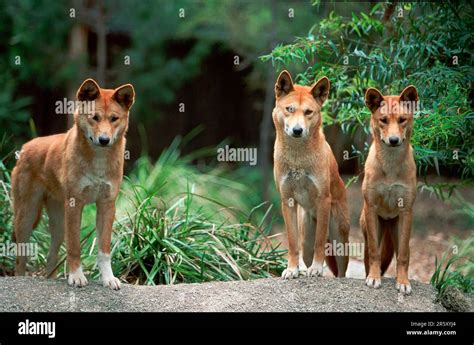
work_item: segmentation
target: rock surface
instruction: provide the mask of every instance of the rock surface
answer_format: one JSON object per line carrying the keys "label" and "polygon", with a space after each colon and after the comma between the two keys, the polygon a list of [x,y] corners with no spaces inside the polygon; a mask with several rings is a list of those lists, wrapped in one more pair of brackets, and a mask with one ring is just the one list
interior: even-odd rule
{"label": "rock surface", "polygon": [[123,284],[121,290],[113,291],[103,287],[95,281],[83,288],[73,288],[68,286],[65,280],[51,280],[35,277],[0,277],[0,312],[75,312],[79,311],[104,312],[270,312],[417,312],[447,311],[444,307],[435,302],[436,292],[430,285],[412,281],[413,295],[403,297],[396,292],[394,278],[384,278],[380,289],[372,289],[365,286],[364,281],[359,279],[311,278],[304,277],[287,281],[276,278],[241,281],[170,285],[166,286],[139,286]]}

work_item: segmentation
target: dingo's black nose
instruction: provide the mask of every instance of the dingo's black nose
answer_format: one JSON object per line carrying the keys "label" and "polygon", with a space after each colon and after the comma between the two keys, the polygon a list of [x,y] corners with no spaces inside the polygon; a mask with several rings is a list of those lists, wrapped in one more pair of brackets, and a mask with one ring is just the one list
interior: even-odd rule
{"label": "dingo's black nose", "polygon": [[299,127],[294,127],[293,130],[293,135],[296,137],[302,136],[301,135],[303,132],[303,128]]}
{"label": "dingo's black nose", "polygon": [[101,135],[99,138],[99,143],[103,146],[105,146],[109,144],[110,140],[111,139],[107,136],[105,136]]}
{"label": "dingo's black nose", "polygon": [[399,143],[399,138],[394,136],[390,137],[389,138],[389,143],[393,146],[398,145]]}

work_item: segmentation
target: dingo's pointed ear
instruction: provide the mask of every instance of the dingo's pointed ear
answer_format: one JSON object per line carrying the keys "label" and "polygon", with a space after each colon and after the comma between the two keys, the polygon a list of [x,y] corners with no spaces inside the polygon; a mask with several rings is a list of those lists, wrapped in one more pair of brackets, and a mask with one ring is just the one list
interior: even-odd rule
{"label": "dingo's pointed ear", "polygon": [[311,92],[313,96],[316,100],[318,102],[322,105],[328,97],[330,88],[330,82],[328,78],[324,76],[316,82],[314,86],[312,87]]}
{"label": "dingo's pointed ear", "polygon": [[116,89],[114,93],[113,97],[124,109],[128,111],[132,106],[134,102],[135,96],[135,92],[133,86],[130,84],[125,84]]}
{"label": "dingo's pointed ear", "polygon": [[417,102],[418,100],[418,93],[416,87],[412,85],[410,85],[404,89],[400,95],[400,101],[409,102]]}
{"label": "dingo's pointed ear", "polygon": [[100,88],[98,84],[92,79],[86,79],[79,88],[77,92],[76,96],[79,101],[93,101],[99,97],[100,97]]}
{"label": "dingo's pointed ear", "polygon": [[292,91],[294,90],[293,83],[290,73],[285,70],[280,73],[280,74],[275,85],[275,92],[276,98],[282,97],[288,94]]}
{"label": "dingo's pointed ear", "polygon": [[365,96],[365,103],[371,112],[375,112],[380,106],[383,100],[383,95],[376,89],[371,87],[367,89]]}

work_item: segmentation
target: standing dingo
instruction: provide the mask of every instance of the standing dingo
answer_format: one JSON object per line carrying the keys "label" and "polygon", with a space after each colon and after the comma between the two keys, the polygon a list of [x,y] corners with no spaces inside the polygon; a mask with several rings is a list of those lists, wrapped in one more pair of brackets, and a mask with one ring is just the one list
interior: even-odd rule
{"label": "standing dingo", "polygon": [[411,288],[408,278],[409,254],[409,244],[413,211],[412,207],[416,196],[416,167],[410,142],[413,126],[413,114],[418,102],[418,94],[415,86],[409,86],[402,91],[401,96],[383,96],[377,89],[369,88],[366,93],[365,100],[367,106],[371,112],[371,125],[373,140],[365,166],[365,175],[362,187],[364,204],[360,220],[360,224],[365,240],[365,254],[366,284],[371,287],[378,288],[381,284],[381,277],[391,263],[395,251],[397,255],[397,274],[396,287],[402,294],[411,294]]}
{"label": "standing dingo", "polygon": [[[43,205],[45,205],[49,218],[49,227],[51,234],[51,244],[47,262],[47,276],[55,276],[59,248],[66,234],[67,260],[69,268],[68,284],[79,287],[87,285],[87,280],[82,271],[80,260],[80,239],[81,217],[84,205],[88,203],[96,203],[97,208],[98,256],[98,265],[104,285],[114,289],[120,289],[120,281],[114,277],[111,267],[110,250],[112,227],[115,215],[115,202],[123,175],[125,136],[128,126],[129,111],[134,102],[135,93],[132,85],[126,84],[114,90],[100,88],[94,80],[88,78],[80,87],[77,93],[77,99],[81,102],[93,102],[95,112],[84,112],[80,109],[74,113],[74,126],[66,133],[37,138],[25,144],[22,148],[20,157],[12,173],[12,189],[14,205],[14,232],[13,237],[16,243],[26,243],[40,218]],[[26,268],[26,256],[17,256],[15,274],[24,276]]]}
{"label": "standing dingo", "polygon": [[349,225],[345,186],[339,175],[337,163],[329,145],[326,141],[322,128],[321,108],[329,93],[330,84],[328,78],[323,77],[312,87],[294,85],[288,71],[282,71],[275,86],[276,104],[272,114],[276,132],[276,139],[274,149],[274,175],[277,189],[281,196],[283,213],[288,239],[288,266],[281,275],[285,279],[297,277],[300,271],[306,271],[308,276],[321,276],[323,272],[323,263],[325,259],[334,276],[344,277],[348,263],[348,255],[336,256],[329,255],[325,249],[329,237],[330,243],[348,243]]}

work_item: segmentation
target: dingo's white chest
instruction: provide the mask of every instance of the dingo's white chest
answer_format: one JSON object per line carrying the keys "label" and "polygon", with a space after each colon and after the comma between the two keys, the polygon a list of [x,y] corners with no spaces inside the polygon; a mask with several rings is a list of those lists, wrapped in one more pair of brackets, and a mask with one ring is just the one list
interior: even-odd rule
{"label": "dingo's white chest", "polygon": [[98,157],[84,173],[80,178],[78,186],[81,192],[81,196],[87,204],[88,203],[95,202],[100,199],[107,199],[114,195],[116,187],[107,177],[107,163],[106,158]]}
{"label": "dingo's white chest", "polygon": [[316,199],[319,193],[319,186],[318,179],[312,174],[301,168],[292,168],[280,179],[280,189],[282,193],[282,198],[287,198],[289,203],[292,199],[306,210],[310,210],[314,209],[316,203]]}
{"label": "dingo's white chest", "polygon": [[376,185],[375,189],[377,197],[380,201],[377,205],[377,212],[382,218],[387,219],[395,218],[399,213],[412,205],[413,199],[412,187],[399,182],[392,183],[380,183]]}

